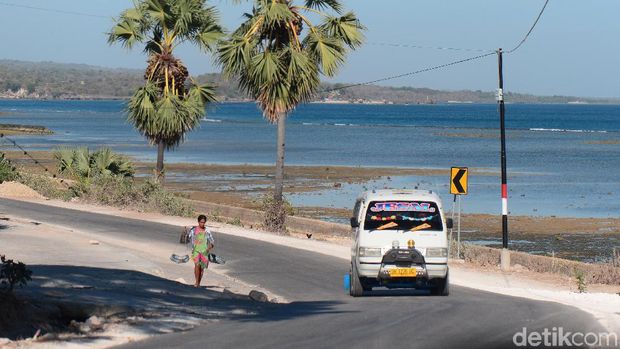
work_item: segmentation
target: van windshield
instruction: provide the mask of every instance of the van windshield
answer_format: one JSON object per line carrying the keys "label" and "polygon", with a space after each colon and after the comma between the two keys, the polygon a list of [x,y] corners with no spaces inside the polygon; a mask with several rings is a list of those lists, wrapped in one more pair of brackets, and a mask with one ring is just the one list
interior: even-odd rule
{"label": "van windshield", "polygon": [[368,206],[364,221],[364,230],[399,230],[422,231],[439,231],[443,230],[441,215],[436,203],[427,201],[372,201]]}

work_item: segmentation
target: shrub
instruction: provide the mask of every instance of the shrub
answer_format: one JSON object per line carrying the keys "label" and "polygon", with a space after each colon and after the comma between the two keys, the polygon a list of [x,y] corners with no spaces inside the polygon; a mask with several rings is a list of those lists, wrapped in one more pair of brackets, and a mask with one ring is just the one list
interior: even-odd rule
{"label": "shrub", "polygon": [[58,172],[69,176],[84,187],[88,187],[93,179],[97,177],[108,177],[112,176],[131,177],[134,175],[134,170],[130,161],[125,157],[112,151],[108,148],[103,148],[91,153],[87,147],[73,148],[62,147],[54,150],[54,157],[57,161]]}
{"label": "shrub", "polygon": [[221,216],[221,213],[219,209],[214,209],[207,213],[207,217],[208,221],[215,222],[222,222],[223,220]]}
{"label": "shrub", "polygon": [[13,181],[17,180],[19,175],[17,171],[14,166],[10,163],[8,159],[6,159],[4,153],[0,154],[0,183],[4,182],[5,181]]}
{"label": "shrub", "polygon": [[574,271],[575,279],[577,284],[577,288],[580,294],[581,293],[585,293],[587,289],[586,284],[585,278],[585,274],[582,270],[575,268]]}
{"label": "shrub", "polygon": [[135,188],[134,179],[115,176],[107,176],[109,177],[98,176],[93,179],[91,185],[83,191],[82,198],[88,201],[100,204],[124,208],[131,206],[136,206],[141,207],[146,200],[143,194]]}
{"label": "shrub", "polygon": [[232,225],[236,226],[243,227],[243,223],[241,221],[240,217],[237,216],[232,219],[227,221],[226,223]]}
{"label": "shrub", "polygon": [[286,232],[285,223],[286,216],[294,216],[294,210],[291,204],[284,198],[281,205],[276,202],[272,195],[266,194],[259,199],[259,204],[265,216],[263,224],[264,228],[270,231],[284,233]]}
{"label": "shrub", "polygon": [[177,196],[173,193],[163,188],[157,183],[152,181],[148,181],[140,187],[147,198],[146,207],[149,210],[154,210],[167,215],[187,217],[193,217],[195,213],[193,207],[183,199]]}
{"label": "shrub", "polygon": [[130,207],[139,210],[159,212],[163,214],[177,216],[190,217],[194,215],[194,211],[191,205],[181,198],[169,191],[161,187],[161,185],[154,181],[149,181],[139,184],[132,178],[113,176],[99,176],[94,178],[87,191],[83,193],[82,198],[91,202],[123,208]]}
{"label": "shrub", "polygon": [[28,269],[24,263],[20,262],[15,262],[10,259],[6,259],[5,255],[0,255],[0,260],[1,264],[0,269],[0,288],[4,290],[4,292],[12,292],[15,287],[17,286],[21,287],[26,285],[28,281],[32,281],[31,280],[32,271]]}
{"label": "shrub", "polygon": [[24,173],[19,175],[19,182],[29,187],[45,197],[52,199],[59,199],[67,201],[74,197],[78,196],[79,193],[73,188],[68,188],[67,186],[60,183],[56,180],[47,176]]}

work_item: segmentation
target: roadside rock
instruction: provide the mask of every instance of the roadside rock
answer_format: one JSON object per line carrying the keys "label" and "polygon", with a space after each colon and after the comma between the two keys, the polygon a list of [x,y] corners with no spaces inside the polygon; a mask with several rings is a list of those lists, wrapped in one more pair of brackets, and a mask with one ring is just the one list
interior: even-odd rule
{"label": "roadside rock", "polygon": [[86,325],[90,328],[91,332],[93,330],[97,330],[102,328],[104,323],[102,319],[97,316],[94,316],[94,315],[90,317],[85,321],[85,325]]}
{"label": "roadside rock", "polygon": [[269,300],[268,296],[264,293],[256,290],[252,290],[249,294],[249,298],[255,301],[264,303],[269,302]]}

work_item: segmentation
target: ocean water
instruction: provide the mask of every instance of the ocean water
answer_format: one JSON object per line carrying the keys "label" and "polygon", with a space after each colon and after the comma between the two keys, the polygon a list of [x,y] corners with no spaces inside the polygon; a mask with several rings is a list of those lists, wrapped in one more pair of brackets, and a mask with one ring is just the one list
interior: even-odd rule
{"label": "ocean water", "polygon": [[[289,117],[287,125],[286,163],[301,165],[337,165],[371,167],[448,168],[452,166],[465,166],[496,174],[489,176],[470,175],[469,195],[463,198],[463,212],[498,213],[501,209],[499,197],[499,117],[496,105],[464,104],[416,105],[355,105],[310,104],[301,106]],[[620,217],[620,105],[528,105],[508,104],[506,108],[509,208],[512,214],[547,215],[586,217]],[[55,135],[12,137],[29,150],[47,150],[59,146],[87,145],[92,148],[106,146],[143,160],[155,161],[156,150],[127,123],[122,101],[24,101],[2,100],[0,104],[0,123],[43,125],[53,130]],[[167,162],[273,164],[275,160],[275,126],[266,122],[253,103],[218,104],[209,108],[200,128],[192,132],[178,149],[166,153]],[[295,205],[349,207],[360,190],[387,187],[420,187],[438,191],[450,206],[452,199],[448,192],[448,178],[433,176],[384,178],[360,185],[345,185],[341,188],[323,192],[294,195],[289,198]]]}

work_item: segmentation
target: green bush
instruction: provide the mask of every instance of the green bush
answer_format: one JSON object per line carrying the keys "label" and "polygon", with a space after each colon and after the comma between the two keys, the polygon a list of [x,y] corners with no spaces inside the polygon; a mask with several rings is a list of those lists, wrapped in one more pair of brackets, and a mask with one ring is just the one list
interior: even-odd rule
{"label": "green bush", "polygon": [[574,271],[575,279],[579,293],[584,293],[587,291],[587,287],[585,279],[585,274],[582,270],[575,268],[574,267]]}
{"label": "green bush", "polygon": [[285,221],[287,216],[294,216],[294,209],[290,203],[284,198],[282,204],[278,204],[270,194],[266,194],[259,199],[259,204],[264,215],[263,227],[270,231],[281,233],[286,233]]}
{"label": "green bush", "polygon": [[113,206],[123,208],[133,206],[137,206],[137,208],[141,208],[146,200],[145,196],[141,191],[137,189],[133,179],[123,177],[114,176],[110,177],[97,177],[93,179],[91,185],[85,189],[81,195],[82,198],[88,201],[95,202],[99,204]]}
{"label": "green bush", "polygon": [[153,211],[168,215],[190,217],[194,215],[194,211],[191,205],[181,198],[169,191],[161,187],[157,182],[151,181],[147,181],[141,184],[137,183],[133,178],[115,176],[109,177],[103,177],[99,176],[92,179],[92,183],[82,195],[82,199],[100,204],[113,206],[123,208],[130,207],[138,210],[147,211]]}
{"label": "green bush", "polygon": [[189,217],[194,217],[195,212],[192,206],[182,198],[178,197],[173,193],[163,188],[155,182],[150,181],[142,185],[142,191],[147,197],[146,209],[157,211],[163,214],[176,216]]}
{"label": "green bush", "polygon": [[240,217],[235,217],[232,219],[227,221],[226,223],[232,225],[236,226],[243,227],[243,223],[241,221]]}
{"label": "green bush", "polygon": [[222,222],[223,220],[222,216],[221,218],[221,213],[219,209],[215,209],[207,213],[207,217],[208,221],[213,222]]}
{"label": "green bush", "polygon": [[45,197],[52,199],[59,199],[67,201],[79,195],[74,188],[71,188],[64,184],[59,183],[59,181],[48,176],[24,173],[21,173],[19,177],[19,182],[29,187]]}
{"label": "green bush", "polygon": [[14,166],[10,163],[8,159],[6,159],[4,153],[0,154],[0,183],[4,182],[5,181],[14,181],[18,179],[19,175],[17,171]]}
{"label": "green bush", "polygon": [[31,280],[32,271],[28,269],[24,263],[20,262],[14,262],[13,260],[7,259],[4,255],[0,255],[0,288],[5,292],[12,292],[16,286],[22,287],[27,285],[27,282]]}
{"label": "green bush", "polygon": [[57,161],[57,168],[59,173],[67,175],[80,184],[81,187],[86,188],[90,185],[91,181],[98,177],[111,177],[115,176],[126,177],[132,177],[135,172],[132,164],[125,156],[115,153],[108,148],[103,148],[91,153],[87,147],[72,148],[62,147],[54,150],[54,157]]}

